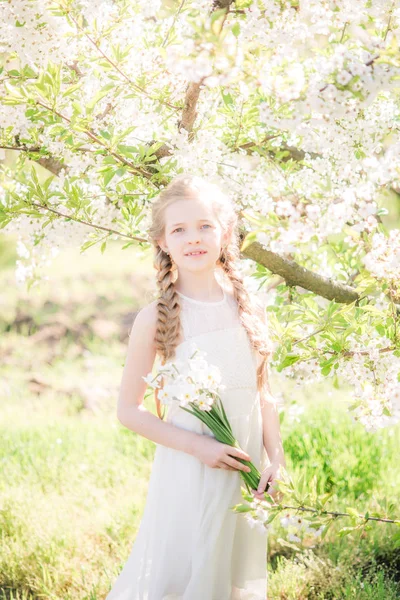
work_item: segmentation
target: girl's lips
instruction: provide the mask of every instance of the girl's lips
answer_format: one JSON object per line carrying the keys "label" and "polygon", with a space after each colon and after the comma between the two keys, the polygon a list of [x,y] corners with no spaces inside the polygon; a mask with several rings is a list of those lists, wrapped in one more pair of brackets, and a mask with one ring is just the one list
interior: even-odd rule
{"label": "girl's lips", "polygon": [[206,251],[201,251],[197,254],[187,254],[184,256],[192,257],[196,257],[201,256],[207,253]]}

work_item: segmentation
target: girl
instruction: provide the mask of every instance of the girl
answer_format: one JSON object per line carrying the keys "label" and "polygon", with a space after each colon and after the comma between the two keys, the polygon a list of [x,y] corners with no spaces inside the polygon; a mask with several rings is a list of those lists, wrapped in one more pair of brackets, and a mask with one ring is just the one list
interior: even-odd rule
{"label": "girl", "polygon": [[[270,354],[264,310],[246,290],[239,269],[239,239],[235,206],[218,187],[199,177],[184,174],[176,177],[160,194],[152,206],[152,220],[149,233],[154,247],[159,297],[137,314],[131,332],[118,403],[118,419],[125,426],[157,444],[141,525],[129,557],[106,600],[266,600],[266,558],[267,534],[249,526],[244,516],[233,512],[230,508],[242,501],[240,471],[249,468],[236,459],[252,460],[262,473],[259,489],[253,491],[254,497],[261,498],[268,482],[273,498],[277,491],[273,485],[285,463],[279,428],[279,417],[267,383],[267,360]],[[144,408],[142,402],[147,387],[144,379],[152,370],[156,356],[164,362],[190,358],[192,341],[201,350],[207,352],[206,361],[219,367],[226,388],[220,396],[241,450],[219,442],[199,419],[172,403],[164,421],[156,397],[158,418]],[[265,466],[266,450],[270,464]]]}

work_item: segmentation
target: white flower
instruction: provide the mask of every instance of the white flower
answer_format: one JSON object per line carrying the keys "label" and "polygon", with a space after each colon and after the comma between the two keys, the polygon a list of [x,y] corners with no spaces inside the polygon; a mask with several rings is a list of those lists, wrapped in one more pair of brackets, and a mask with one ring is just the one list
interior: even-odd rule
{"label": "white flower", "polygon": [[281,524],[284,528],[287,528],[289,524],[289,521],[290,515],[286,515],[286,516],[281,518],[280,520]]}
{"label": "white flower", "polygon": [[166,404],[169,402],[170,398],[169,393],[168,395],[168,390],[162,389],[161,389],[158,394],[158,398],[160,402]]}
{"label": "white flower", "polygon": [[177,398],[177,397],[181,390],[181,383],[166,383],[163,388],[159,392],[158,396],[161,402],[166,404]]}
{"label": "white flower", "polygon": [[154,375],[150,372],[147,376],[142,376],[142,378],[148,385],[150,387],[154,389],[158,387],[159,387],[160,383],[158,377],[152,376]]}
{"label": "white flower", "polygon": [[268,528],[267,526],[263,524],[264,523],[259,520],[259,518],[255,517],[249,513],[245,513],[245,517],[248,523],[251,528],[255,528],[262,532],[265,532]]}
{"label": "white flower", "polygon": [[211,365],[207,373],[206,378],[206,383],[213,388],[217,388],[221,381],[222,377],[220,371],[217,366]]}
{"label": "white flower", "polygon": [[212,397],[205,394],[202,394],[196,399],[195,404],[202,410],[208,411],[211,410],[213,403],[213,399]]}
{"label": "white flower", "polygon": [[267,520],[269,515],[269,511],[264,508],[260,507],[258,508],[257,508],[255,512],[258,519],[259,518],[263,522]]}
{"label": "white flower", "polygon": [[186,406],[189,402],[193,402],[196,398],[197,393],[197,389],[195,385],[187,382],[180,382],[174,386],[176,398],[181,402],[181,404]]}
{"label": "white flower", "polygon": [[342,85],[347,85],[347,84],[352,78],[352,76],[348,71],[344,70],[340,72],[339,72],[336,77],[338,83]]}
{"label": "white flower", "polygon": [[323,529],[324,531],[325,526],[323,525],[322,525],[317,529],[315,529],[311,526],[307,527],[306,532],[312,535],[316,538],[321,536]]}

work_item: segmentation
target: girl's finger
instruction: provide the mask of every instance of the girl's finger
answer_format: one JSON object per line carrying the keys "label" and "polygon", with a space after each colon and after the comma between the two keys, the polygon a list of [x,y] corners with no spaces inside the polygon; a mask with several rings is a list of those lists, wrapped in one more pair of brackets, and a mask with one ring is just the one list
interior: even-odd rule
{"label": "girl's finger", "polygon": [[265,481],[261,480],[260,481],[257,491],[260,493],[264,492],[266,489],[268,482],[269,484],[269,479]]}

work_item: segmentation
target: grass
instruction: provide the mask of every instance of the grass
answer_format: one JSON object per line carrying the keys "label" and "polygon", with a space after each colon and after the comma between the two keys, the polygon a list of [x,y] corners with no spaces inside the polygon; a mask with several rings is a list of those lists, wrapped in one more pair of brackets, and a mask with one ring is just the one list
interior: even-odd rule
{"label": "grass", "polygon": [[[128,555],[140,523],[155,449],[155,444],[121,427],[116,418],[115,406],[126,349],[127,335],[136,309],[152,300],[154,287],[149,256],[139,260],[114,245],[102,257],[96,248],[81,256],[71,251],[56,259],[48,282],[28,293],[15,287],[10,253],[0,275],[0,359],[0,544],[0,600],[103,600]],[[331,506],[342,511],[349,506],[382,513],[391,501],[398,505],[400,439],[398,427],[367,434],[361,425],[353,423],[346,411],[346,390],[330,389],[328,383],[307,389],[286,386],[283,391],[288,407],[280,416],[288,469],[295,479],[304,472],[309,480],[317,472],[320,491],[333,491]],[[287,542],[286,533],[277,520],[268,540],[268,587],[270,600],[320,600],[324,599],[391,600],[400,597],[400,529],[392,524],[374,523],[369,531],[340,538],[334,525],[323,542],[306,549]],[[304,405],[304,413],[296,419],[290,412],[291,398]],[[150,395],[144,402],[151,411],[155,408]]]}

